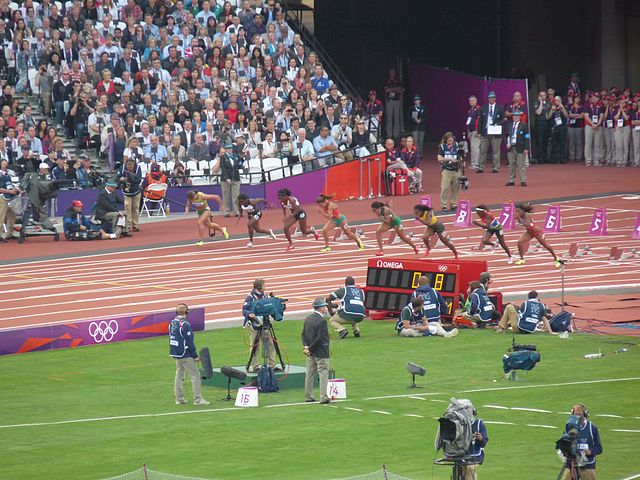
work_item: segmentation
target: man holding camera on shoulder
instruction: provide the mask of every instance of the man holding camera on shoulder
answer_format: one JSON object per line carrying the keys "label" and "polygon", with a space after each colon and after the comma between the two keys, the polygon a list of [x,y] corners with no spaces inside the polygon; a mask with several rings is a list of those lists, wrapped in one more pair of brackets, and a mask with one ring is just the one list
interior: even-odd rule
{"label": "man holding camera on shoulder", "polygon": [[262,279],[256,279],[253,283],[253,288],[245,300],[243,306],[242,311],[244,318],[243,327],[250,327],[250,346],[252,354],[249,360],[250,365],[249,370],[255,373],[259,371],[260,365],[257,353],[262,341],[262,350],[267,366],[272,368],[276,371],[282,371],[276,365],[276,359],[275,348],[269,328],[265,328],[265,323],[270,321],[268,316],[262,317],[257,317],[252,311],[253,304],[259,300],[267,298],[265,291],[265,281]]}
{"label": "man holding camera on shoulder", "polygon": [[566,457],[564,480],[572,480],[578,478],[585,480],[597,480],[596,463],[596,456],[604,452],[600,439],[598,428],[588,419],[589,413],[585,405],[581,403],[576,403],[571,410],[571,416],[565,427],[565,433],[562,438],[563,441],[566,438],[571,446],[571,452],[567,452],[561,448],[560,451]]}
{"label": "man holding camera on shoulder", "polygon": [[551,334],[555,334],[551,328],[548,318],[549,311],[543,303],[539,301],[537,291],[533,290],[528,293],[528,298],[519,308],[512,304],[508,304],[505,308],[501,319],[496,330],[499,333],[504,333],[509,325],[515,333],[519,333],[526,334],[534,332],[541,321],[545,331]]}

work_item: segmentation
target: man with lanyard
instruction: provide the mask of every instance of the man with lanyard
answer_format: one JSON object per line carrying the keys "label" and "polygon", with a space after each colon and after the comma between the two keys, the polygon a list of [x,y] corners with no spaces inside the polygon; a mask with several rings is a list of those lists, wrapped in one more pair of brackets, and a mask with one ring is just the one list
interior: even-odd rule
{"label": "man with lanyard", "polygon": [[501,319],[496,330],[499,333],[504,333],[510,325],[513,332],[526,334],[533,333],[536,329],[539,323],[543,321],[544,330],[550,334],[554,334],[549,323],[548,316],[548,311],[545,305],[539,301],[537,291],[533,290],[528,293],[528,299],[518,308],[513,303],[506,306]]}
{"label": "man with lanyard", "polygon": [[[365,294],[363,290],[356,286],[355,279],[351,276],[346,276],[344,286],[339,288],[330,294],[326,299],[331,316],[330,321],[331,326],[337,331],[340,339],[344,339],[349,333],[344,325],[352,325],[354,337],[360,337],[360,332],[359,323],[365,318],[365,305],[364,307]],[[340,301],[338,308],[334,311],[332,302],[336,300]]]}
{"label": "man with lanyard", "polygon": [[401,83],[397,78],[397,74],[396,70],[392,68],[389,71],[387,80],[384,87],[385,97],[386,125],[386,135],[396,139],[400,136],[401,126],[401,111],[403,88]]}
{"label": "man with lanyard", "polygon": [[597,480],[596,463],[596,456],[601,454],[603,451],[598,429],[592,422],[588,420],[589,413],[585,405],[581,403],[577,403],[572,407],[571,414],[577,417],[577,426],[567,423],[565,427],[565,433],[569,433],[573,429],[577,437],[577,444],[580,454],[577,460],[577,468],[579,472],[579,477],[570,477],[571,473],[571,460],[567,459],[567,468],[568,470],[566,478],[580,478],[583,480]]}
{"label": "man with lanyard", "polygon": [[615,155],[614,161],[617,167],[626,167],[629,159],[629,147],[631,139],[631,113],[628,107],[626,97],[622,96],[618,101],[618,104],[613,112],[614,116],[614,122],[615,126],[614,133]]}
{"label": "man with lanyard", "polygon": [[603,110],[598,100],[598,93],[593,93],[590,97],[589,104],[583,108],[583,113],[585,128],[585,146],[584,153],[586,166],[597,166],[601,165],[601,157],[603,145],[603,131],[602,127],[603,121]]}
{"label": "man with lanyard", "polygon": [[536,163],[548,163],[548,158],[547,153],[549,137],[549,123],[547,118],[547,114],[550,107],[550,103],[547,97],[547,92],[543,90],[539,92],[537,100],[534,104],[534,137],[536,148]]}
{"label": "man with lanyard", "polygon": [[440,293],[434,288],[430,286],[429,279],[425,276],[421,276],[418,280],[418,288],[412,293],[412,298],[421,298],[423,307],[422,311],[427,321],[429,328],[429,334],[447,337],[456,336],[459,332],[455,328],[448,332],[444,330],[441,324],[441,315],[449,313],[449,306]]}
{"label": "man with lanyard", "polygon": [[603,152],[602,165],[613,165],[615,160],[615,154],[614,131],[615,126],[614,117],[614,109],[615,95],[603,97]]}
{"label": "man with lanyard", "polygon": [[556,164],[560,163],[565,164],[565,146],[567,131],[568,113],[562,102],[562,97],[556,96],[550,109],[547,114],[547,117],[551,125],[551,163]]}
{"label": "man with lanyard", "polygon": [[457,329],[447,332],[437,323],[430,324],[427,319],[424,312],[423,307],[424,302],[422,296],[417,296],[412,298],[409,304],[403,308],[395,327],[398,334],[404,337],[418,337],[436,335],[445,337],[449,337],[457,335]]}
{"label": "man with lanyard", "polygon": [[521,121],[522,115],[522,111],[514,111],[512,114],[512,121],[509,125],[507,130],[508,134],[507,143],[507,153],[509,168],[509,179],[505,186],[511,186],[515,185],[516,167],[519,173],[521,186],[527,186],[526,179],[526,172],[527,164],[526,159],[529,153],[528,149],[529,145],[529,129],[527,124]]}
{"label": "man with lanyard", "polygon": [[208,405],[211,403],[202,398],[201,389],[200,374],[196,364],[200,362],[194,340],[193,331],[190,324],[187,320],[189,309],[186,304],[182,303],[177,305],[176,310],[176,317],[169,323],[170,350],[169,355],[175,359],[176,363],[176,372],[174,386],[175,399],[176,405],[182,405],[187,403],[184,398],[182,389],[185,373],[189,374],[191,380],[194,399],[194,405]]}
{"label": "man with lanyard", "polygon": [[[250,327],[250,347],[253,354],[249,360],[250,367],[250,371],[255,372],[259,372],[260,364],[257,353],[262,341],[262,350],[267,366],[272,368],[276,371],[283,371],[279,368],[276,368],[276,357],[274,345],[270,330],[264,328],[264,324],[268,317],[258,318],[252,311],[256,301],[267,298],[267,296],[264,292],[266,282],[262,279],[256,279],[253,283],[253,287],[250,293],[245,299],[242,310],[244,318],[243,327]],[[254,346],[256,347],[254,352]]]}
{"label": "man with lanyard", "polygon": [[632,140],[633,142],[633,157],[630,164],[636,167],[640,167],[640,101],[640,97],[637,93],[633,101],[633,109],[631,113]]}
{"label": "man with lanyard", "polygon": [[415,140],[418,151],[421,156],[423,154],[424,138],[426,129],[425,120],[426,115],[424,106],[421,103],[421,96],[416,94],[413,98],[413,104],[409,111],[411,122],[411,127],[412,135]]}
{"label": "man with lanyard", "polygon": [[470,164],[472,169],[477,169],[478,167],[481,141],[479,135],[480,108],[477,103],[477,97],[473,95],[469,97],[469,109],[467,113],[466,128],[467,126],[467,137],[470,143]]}
{"label": "man with lanyard", "polygon": [[481,142],[477,173],[482,173],[487,159],[487,155],[490,145],[493,157],[492,164],[492,173],[498,173],[500,166],[500,149],[503,133],[502,128],[504,121],[504,111],[502,107],[496,104],[496,95],[493,91],[488,93],[488,104],[481,107],[480,118],[480,126]]}
{"label": "man with lanyard", "polygon": [[14,184],[9,173],[5,171],[0,171],[0,229],[2,229],[2,225],[6,223],[6,230],[4,230],[4,236],[0,238],[1,243],[13,238],[13,232],[16,219],[16,214],[11,208],[9,202],[14,199],[19,192],[18,186]]}
{"label": "man with lanyard", "polygon": [[581,162],[582,160],[584,149],[584,107],[581,103],[581,97],[576,95],[572,104],[569,109],[568,136],[568,159],[570,162],[574,161]]}

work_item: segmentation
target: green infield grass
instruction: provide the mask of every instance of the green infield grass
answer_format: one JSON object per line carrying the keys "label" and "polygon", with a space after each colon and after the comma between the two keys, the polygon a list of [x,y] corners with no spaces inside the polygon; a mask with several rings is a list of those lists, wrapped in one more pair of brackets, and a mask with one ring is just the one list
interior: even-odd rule
{"label": "green infield grass", "polygon": [[[362,324],[363,337],[332,341],[333,365],[339,378],[347,380],[348,399],[328,405],[304,404],[302,388],[261,395],[259,408],[235,409],[232,402],[222,402],[226,389],[203,386],[203,394],[211,406],[175,405],[173,394],[174,361],[168,356],[168,338],[2,357],[0,370],[0,479],[100,479],[139,469],[145,463],[154,470],[211,479],[318,479],[342,478],[379,470],[384,463],[391,472],[413,479],[449,479],[450,467],[433,466],[437,421],[452,396],[471,399],[487,424],[489,438],[485,464],[479,468],[480,480],[523,479],[555,479],[562,465],[554,449],[573,402],[585,402],[600,432],[605,453],[598,458],[599,479],[618,480],[640,472],[634,446],[640,441],[640,347],[631,345],[626,353],[613,353],[634,338],[576,335],[566,339],[539,334],[519,337],[518,341],[537,344],[543,359],[533,371],[520,373],[517,381],[503,380],[502,357],[511,343],[511,336],[497,334],[492,330],[461,331],[457,338],[400,338],[393,333],[393,322],[369,321]],[[213,366],[246,364],[248,354],[241,328],[233,328],[196,333],[196,346],[210,348]],[[276,325],[277,335],[291,364],[305,365],[300,343],[301,322],[289,320]],[[426,367],[427,375],[417,379],[420,389],[409,390],[410,376],[405,370],[407,360]],[[602,350],[603,358],[585,359],[583,355]],[[192,399],[189,384],[186,399]]]}

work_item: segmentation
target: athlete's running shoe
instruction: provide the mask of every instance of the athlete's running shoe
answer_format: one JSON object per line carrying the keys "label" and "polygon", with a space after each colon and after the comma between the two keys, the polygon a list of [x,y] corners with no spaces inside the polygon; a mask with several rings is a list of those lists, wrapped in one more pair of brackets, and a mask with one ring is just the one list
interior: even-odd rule
{"label": "athlete's running shoe", "polygon": [[269,230],[269,234],[273,240],[277,239],[277,237],[275,233],[274,233],[272,229]]}
{"label": "athlete's running shoe", "polygon": [[290,251],[294,249],[295,248],[293,244],[289,244],[286,248],[286,251]]}
{"label": "athlete's running shoe", "polygon": [[384,252],[381,250],[380,250],[376,252],[376,256],[384,256]]}
{"label": "athlete's running shoe", "polygon": [[361,238],[356,237],[356,240],[359,250],[364,250],[365,248],[364,244],[363,243],[360,239]]}
{"label": "athlete's running shoe", "polygon": [[554,265],[557,269],[558,268],[561,266],[562,262],[558,259],[554,260]]}
{"label": "athlete's running shoe", "polygon": [[425,257],[429,256],[430,252],[430,249],[426,249],[424,255]]}
{"label": "athlete's running shoe", "polygon": [[312,234],[313,234],[316,241],[320,239],[319,235],[314,227],[311,228]]}
{"label": "athlete's running shoe", "polygon": [[524,265],[526,263],[524,259],[520,259],[515,262],[516,265]]}
{"label": "athlete's running shoe", "polygon": [[512,256],[509,256],[508,259],[508,264],[513,264],[514,262],[514,260]]}
{"label": "athlete's running shoe", "polygon": [[419,249],[417,248],[419,247],[413,246],[414,253],[417,255],[421,254],[420,253]]}
{"label": "athlete's running shoe", "polygon": [[194,245],[198,246],[202,246],[204,245],[204,241],[201,240],[199,241]]}
{"label": "athlete's running shoe", "polygon": [[331,251],[331,247],[326,247],[319,250],[323,253],[329,253]]}
{"label": "athlete's running shoe", "polygon": [[228,239],[229,238],[229,234],[226,228],[227,227],[222,227],[222,232],[225,239]]}
{"label": "athlete's running shoe", "polygon": [[254,243],[253,245],[253,242],[249,241],[251,242],[249,242],[245,245],[250,248],[253,247]]}

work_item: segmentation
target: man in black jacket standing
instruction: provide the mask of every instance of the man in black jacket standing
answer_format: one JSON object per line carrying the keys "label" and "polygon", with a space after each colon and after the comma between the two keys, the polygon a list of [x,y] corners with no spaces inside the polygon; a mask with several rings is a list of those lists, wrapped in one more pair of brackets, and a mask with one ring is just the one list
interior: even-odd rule
{"label": "man in black jacket standing", "polygon": [[238,205],[238,199],[240,188],[240,176],[241,160],[234,153],[234,149],[232,144],[227,144],[219,152],[221,175],[222,207],[225,217],[229,217],[232,213],[235,217],[239,216]]}
{"label": "man in black jacket standing", "polygon": [[114,180],[108,180],[103,190],[98,194],[96,202],[95,216],[97,220],[111,222],[112,228],[112,233],[126,237],[131,235],[128,231],[126,217],[124,210],[124,199],[116,192],[118,185]]}
{"label": "man in black jacket standing", "polygon": [[312,305],[315,312],[306,317],[301,335],[303,346],[303,350],[307,358],[306,363],[305,392],[305,402],[315,402],[313,395],[313,386],[316,375],[319,375],[320,401],[321,405],[331,403],[327,394],[329,362],[330,351],[329,346],[330,341],[326,318],[328,311],[328,306],[324,298],[320,297],[315,299]]}
{"label": "man in black jacket standing", "polygon": [[481,107],[479,135],[481,140],[480,149],[480,155],[477,173],[483,173],[489,147],[491,146],[493,158],[493,166],[492,173],[498,173],[500,166],[500,147],[503,133],[502,131],[504,120],[504,108],[500,106],[496,103],[496,96],[494,92],[488,93],[488,103]]}
{"label": "man in black jacket standing", "polygon": [[528,156],[529,132],[528,125],[521,122],[522,114],[521,110],[512,112],[512,121],[507,125],[506,132],[506,141],[507,155],[509,167],[509,179],[505,186],[512,186],[515,184],[516,168],[518,169],[520,178],[521,186],[526,186],[526,157]]}

